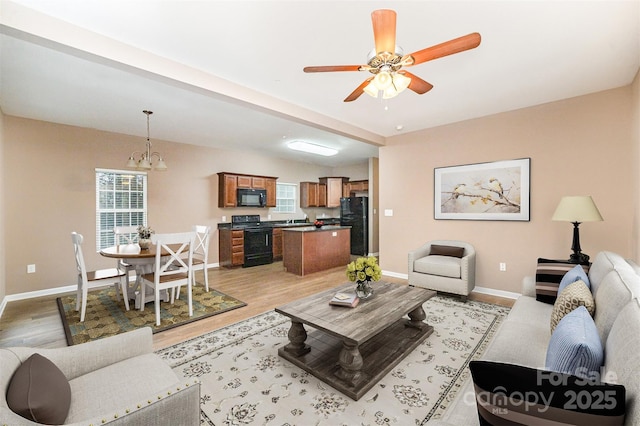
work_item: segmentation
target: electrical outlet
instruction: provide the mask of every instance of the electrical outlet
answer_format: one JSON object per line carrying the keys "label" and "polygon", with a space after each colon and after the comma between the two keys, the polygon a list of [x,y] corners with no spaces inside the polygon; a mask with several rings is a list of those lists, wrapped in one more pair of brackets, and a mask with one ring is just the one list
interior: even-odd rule
{"label": "electrical outlet", "polygon": [[226,216],[222,216],[222,222],[226,222]]}
{"label": "electrical outlet", "polygon": [[36,265],[34,264],[30,264],[28,265],[27,266],[27,273],[35,273],[36,271]]}
{"label": "electrical outlet", "polygon": [[502,262],[499,265],[499,270],[502,271],[506,271],[506,263]]}

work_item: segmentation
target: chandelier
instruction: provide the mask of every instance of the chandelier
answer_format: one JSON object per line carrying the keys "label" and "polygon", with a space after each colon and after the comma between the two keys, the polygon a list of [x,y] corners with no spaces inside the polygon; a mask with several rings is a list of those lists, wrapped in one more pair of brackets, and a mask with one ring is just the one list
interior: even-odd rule
{"label": "chandelier", "polygon": [[[126,165],[128,168],[132,168],[140,170],[150,170],[165,171],[167,170],[167,166],[161,156],[158,152],[151,152],[151,144],[149,134],[149,117],[154,112],[147,110],[143,110],[143,112],[147,117],[147,128],[146,151],[141,153],[136,151],[131,154]],[[158,159],[157,163],[152,163],[151,160],[155,155]],[[140,157],[137,161],[135,155],[140,153]]]}

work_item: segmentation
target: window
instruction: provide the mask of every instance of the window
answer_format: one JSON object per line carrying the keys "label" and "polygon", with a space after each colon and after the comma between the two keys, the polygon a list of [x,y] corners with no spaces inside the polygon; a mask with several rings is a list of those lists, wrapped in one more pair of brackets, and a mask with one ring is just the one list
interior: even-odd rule
{"label": "window", "polygon": [[115,245],[113,230],[114,226],[130,226],[145,225],[147,218],[147,177],[146,173],[112,170],[96,169],[96,238],[97,250]]}
{"label": "window", "polygon": [[276,183],[276,206],[273,212],[282,213],[296,213],[296,198],[297,186],[296,184],[282,183]]}

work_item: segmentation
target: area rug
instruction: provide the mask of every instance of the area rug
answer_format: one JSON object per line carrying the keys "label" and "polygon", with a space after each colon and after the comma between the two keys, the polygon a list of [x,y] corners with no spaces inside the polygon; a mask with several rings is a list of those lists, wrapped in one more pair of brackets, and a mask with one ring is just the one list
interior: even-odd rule
{"label": "area rug", "polygon": [[183,288],[183,296],[172,304],[165,302],[161,303],[160,313],[161,317],[161,325],[156,327],[155,308],[153,303],[149,303],[145,306],[145,310],[141,312],[133,307],[133,301],[131,301],[130,310],[126,311],[122,300],[118,301],[114,289],[95,291],[89,292],[84,323],[80,323],[80,313],[75,310],[76,300],[75,294],[71,296],[57,298],[57,304],[62,320],[67,340],[69,346],[111,336],[145,326],[151,327],[155,333],[218,314],[234,309],[246,306],[246,303],[213,289],[206,293],[203,285],[199,284],[192,289],[193,298],[192,302],[193,316],[188,316],[188,307]]}
{"label": "area rug", "polygon": [[[249,319],[156,352],[169,364],[180,378],[196,378],[201,381],[201,424],[213,425],[419,425],[441,417],[450,403],[469,378],[468,363],[482,355],[510,308],[470,301],[465,304],[457,299],[435,296],[423,305],[427,316],[425,321],[434,326],[434,332],[357,402],[353,400],[301,369],[278,356],[277,350],[288,342],[289,319],[273,311]],[[306,326],[308,334],[320,332]]]}

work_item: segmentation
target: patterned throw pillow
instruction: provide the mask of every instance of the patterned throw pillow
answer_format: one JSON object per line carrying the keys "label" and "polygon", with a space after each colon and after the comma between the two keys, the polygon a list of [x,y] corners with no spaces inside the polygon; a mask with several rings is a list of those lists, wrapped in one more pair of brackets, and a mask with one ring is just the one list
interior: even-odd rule
{"label": "patterned throw pillow", "polygon": [[592,377],[593,372],[599,373],[604,361],[604,349],[594,321],[584,306],[580,306],[561,319],[551,337],[546,356],[545,369],[587,378]]}
{"label": "patterned throw pillow", "polygon": [[551,333],[553,333],[556,327],[562,318],[569,313],[580,306],[584,306],[592,317],[595,312],[595,302],[590,290],[582,280],[578,280],[568,285],[558,296],[554,305],[551,316]]}
{"label": "patterned throw pillow", "polygon": [[[538,258],[536,270],[536,300],[546,303],[554,304],[558,294],[558,288],[561,281],[567,272],[575,268],[576,264],[563,261],[542,258]],[[589,265],[582,265],[585,274],[589,272]]]}

